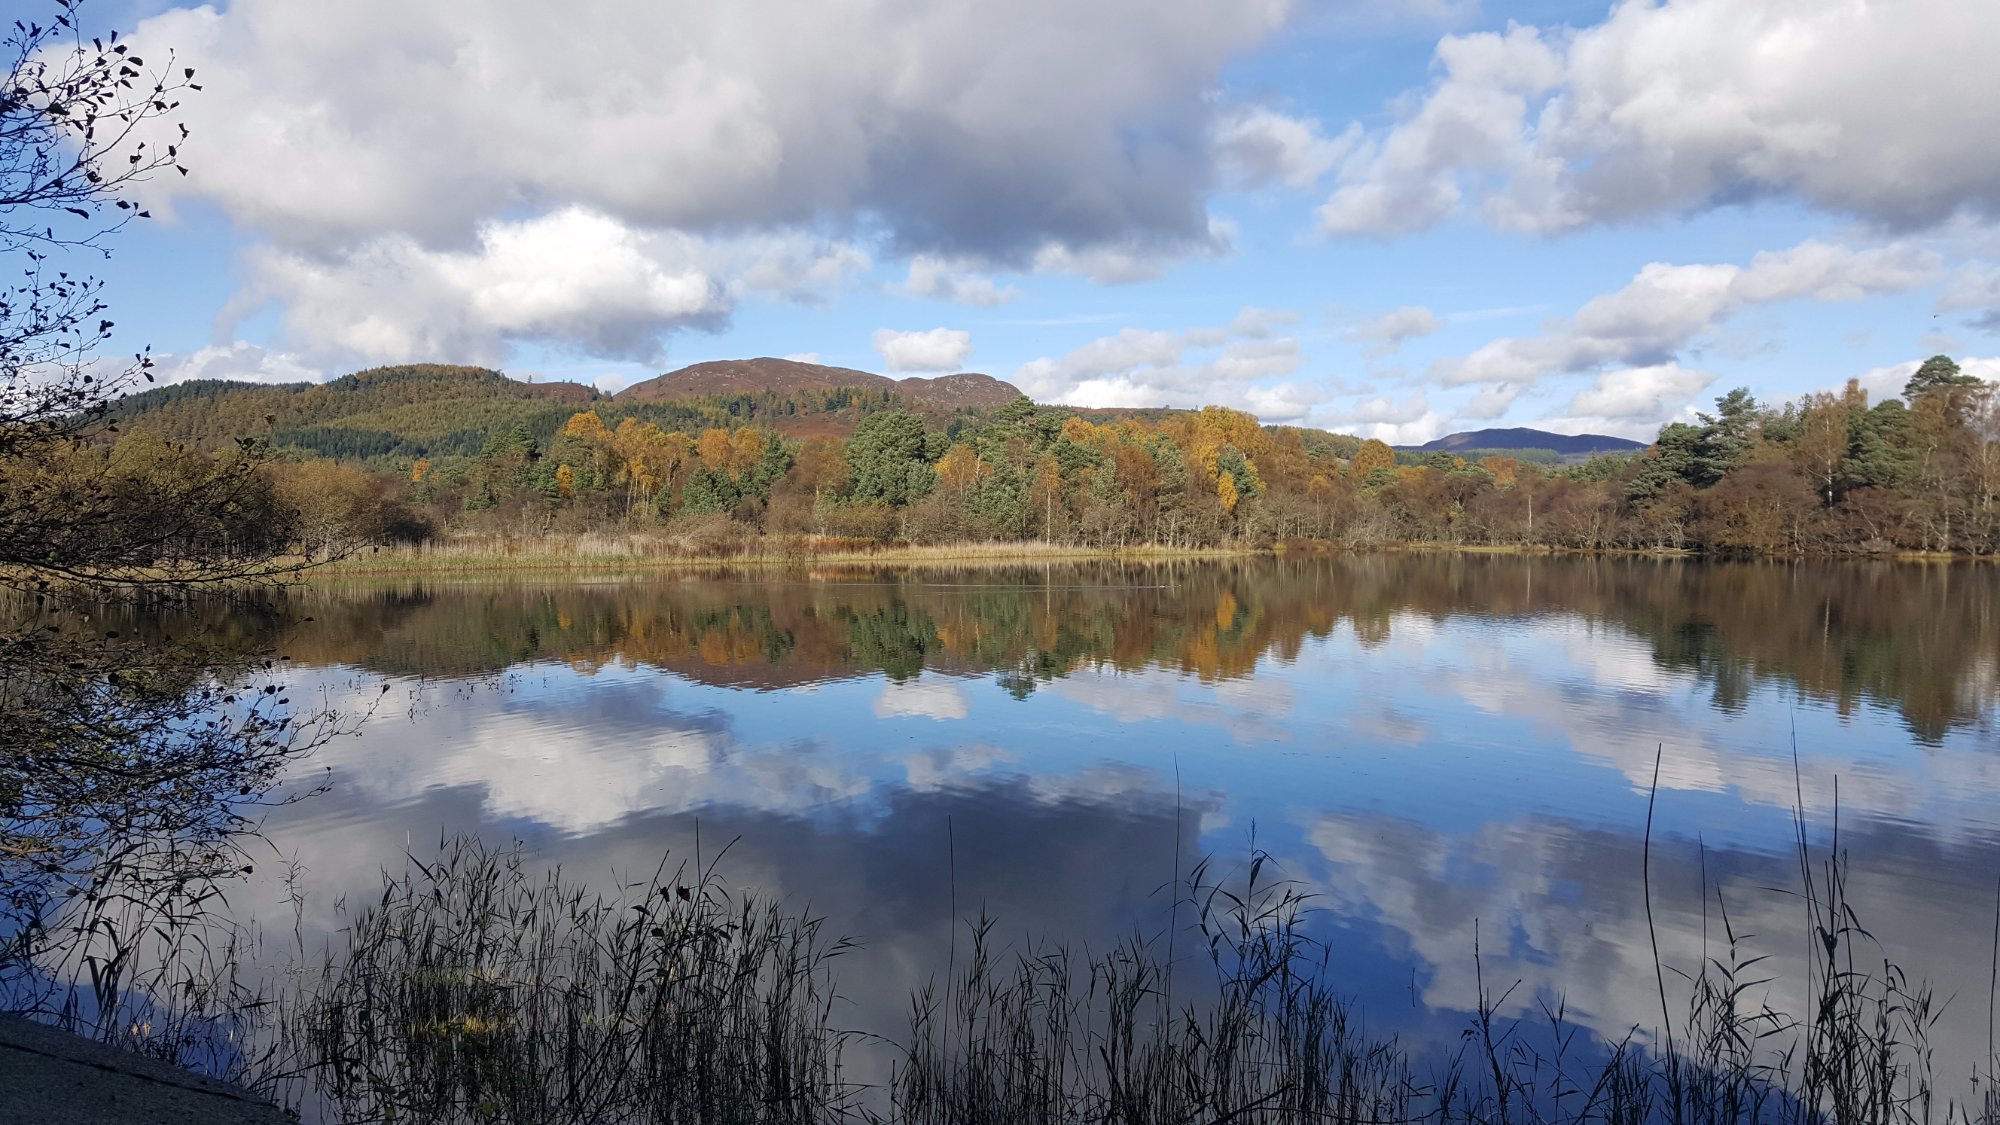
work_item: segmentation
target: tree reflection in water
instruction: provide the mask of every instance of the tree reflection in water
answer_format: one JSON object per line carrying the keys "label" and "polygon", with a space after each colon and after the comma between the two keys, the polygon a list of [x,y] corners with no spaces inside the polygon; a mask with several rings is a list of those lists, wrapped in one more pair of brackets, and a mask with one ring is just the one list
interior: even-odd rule
{"label": "tree reflection in water", "polygon": [[532,583],[324,586],[297,594],[296,609],[315,618],[287,631],[286,650],[302,661],[429,677],[495,673],[524,662],[559,659],[581,669],[616,662],[656,666],[713,685],[772,689],[873,673],[904,680],[919,672],[1000,673],[1017,696],[1085,667],[1170,669],[1210,682],[1247,677],[1264,659],[1293,660],[1306,640],[1348,627],[1365,647],[1386,642],[1398,617],[1510,619],[1566,615],[1610,625],[1647,642],[1658,667],[1697,675],[1721,711],[1740,710],[1752,685],[1775,680],[1848,713],[1863,703],[1894,708],[1917,740],[1933,745],[1952,730],[1978,723],[2000,703],[2000,574],[1987,567],[1882,563],[1728,563],[1560,557],[1358,555],[1315,559],[1016,568],[713,574],[582,586]]}
{"label": "tree reflection in water", "polygon": [[[200,615],[171,611],[154,600],[78,601],[43,595],[10,599],[0,638],[0,1007],[58,1021],[71,1029],[165,1057],[227,1069],[234,1022],[256,1001],[234,978],[238,925],[217,911],[230,880],[253,870],[252,846],[262,809],[310,795],[314,786],[285,780],[300,758],[356,720],[288,697],[267,628],[242,630],[243,623],[274,620],[268,601],[210,599]],[[233,628],[211,629],[200,617],[220,613]],[[171,634],[138,622],[177,621]]]}
{"label": "tree reflection in water", "polygon": [[[1088,669],[1166,669],[1209,684],[1247,677],[1264,662],[1296,659],[1309,640],[1347,630],[1362,651],[1382,645],[1413,622],[1551,616],[1608,624],[1648,645],[1654,665],[1696,677],[1718,710],[1743,708],[1751,685],[1775,680],[1844,712],[1864,703],[1894,709],[1920,742],[1989,721],[1995,699],[1994,577],[1979,568],[1666,564],[1633,561],[1422,556],[956,573],[705,575],[589,586],[522,584],[295,588],[263,601],[55,608],[22,603],[4,699],[9,744],[22,746],[0,784],[7,801],[10,987],[39,1006],[129,1041],[152,1026],[154,1049],[186,1057],[243,1027],[207,1017],[255,1012],[265,997],[233,984],[236,934],[205,910],[252,859],[244,845],[263,805],[311,791],[285,788],[284,773],[339,723],[288,698],[259,654],[280,651],[305,663],[424,678],[497,674],[525,663],[563,661],[588,678],[607,665],[647,665],[714,686],[763,689],[874,675],[900,685],[925,672],[989,674],[1020,697]],[[1147,980],[1144,960],[1064,962],[1079,992],[1056,993],[1049,946],[1030,958],[949,965],[924,1022],[896,1040],[907,1120],[959,1120],[988,1090],[1029,1119],[1088,1120],[1147,1070],[1109,1071],[1096,1053],[1116,1012],[1092,989]],[[421,973],[392,964],[422,914],[412,897],[391,942],[374,947],[368,986],[346,993],[339,1052],[293,1021],[275,1046],[299,1068],[421,1097],[439,1081],[487,1083],[494,1075],[489,1015],[530,999],[476,960],[503,947],[431,932]],[[1687,1091],[1707,1090],[1719,1107],[1755,1095],[1781,1119],[1794,1107],[1768,1060],[1724,1049],[1785,1017],[1726,1007],[1733,984],[1720,976],[1688,1019],[1716,1034],[1681,1044],[1685,1065],[1707,1072],[1734,1067],[1734,1087],[1705,1086],[1687,1072],[1663,1093],[1674,1057],[1620,1049],[1615,1035],[1565,1081],[1614,1083],[1654,1114]],[[1878,972],[1857,975],[1842,1028],[1871,1020],[1911,1046],[1922,991]],[[1838,1094],[1875,1120],[1899,1119],[1920,1073],[1912,1060],[1889,1079],[1856,1070]],[[1510,1055],[1454,1113],[1505,1120],[1501,1096],[1544,1097],[1527,1074],[1544,1059]],[[372,1001],[384,981],[429,981],[445,1012],[436,1026],[389,1019]],[[1403,1064],[1326,1011],[1313,1017],[1354,1066],[1381,1077]],[[367,1036],[402,1035],[402,1063],[340,1076]],[[589,999],[582,1026],[606,1019],[603,996],[558,993],[535,1009],[541,1022]],[[999,1027],[1033,1059],[1006,1055],[997,1039],[968,1054],[971,1030]],[[1126,1030],[1205,1027],[1207,1008]],[[619,898],[590,933],[617,935],[632,903]],[[1236,1104],[1209,1089],[1184,1101],[1213,1116]],[[682,1017],[740,1019],[720,1006],[675,1003]],[[1386,1118],[1412,1107],[1369,1101],[1401,1078],[1355,1102]],[[317,984],[336,988],[352,962],[334,958]],[[482,1120],[480,1100],[435,1102]],[[1050,1077],[1052,1059],[1097,1058]],[[1720,1120],[1738,1111],[1687,1109],[1685,1117]],[[542,916],[581,926],[580,908],[547,913]],[[1017,1078],[1048,1094],[1039,1110]],[[1447,944],[1463,931],[1425,928]],[[117,755],[114,738],[147,751]],[[293,998],[304,1012],[324,994]],[[1744,968],[1725,956],[1718,975]]]}

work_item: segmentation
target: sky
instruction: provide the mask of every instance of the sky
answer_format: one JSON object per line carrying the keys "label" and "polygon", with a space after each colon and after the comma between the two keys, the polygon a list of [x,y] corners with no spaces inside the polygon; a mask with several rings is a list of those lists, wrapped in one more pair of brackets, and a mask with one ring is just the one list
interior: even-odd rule
{"label": "sky", "polygon": [[1039,401],[1091,406],[1229,405],[1264,418],[1413,444],[1456,430],[1515,425],[1646,438],[1737,385],[1775,402],[1859,380],[1879,399],[1936,352],[2000,379],[2000,33],[2000,4],[1984,0],[1367,0],[608,0],[565,6],[533,0],[241,0],[186,8],[146,0],[90,0],[89,16],[126,30],[150,63],[194,66],[203,89],[183,102],[188,175],[154,178],[138,190],[154,217],[120,232],[104,275],[123,353],[150,344],[164,379],[314,380],[405,361],[463,363],[614,389],[699,360],[781,355],[901,376],[977,370],[1011,381]]}

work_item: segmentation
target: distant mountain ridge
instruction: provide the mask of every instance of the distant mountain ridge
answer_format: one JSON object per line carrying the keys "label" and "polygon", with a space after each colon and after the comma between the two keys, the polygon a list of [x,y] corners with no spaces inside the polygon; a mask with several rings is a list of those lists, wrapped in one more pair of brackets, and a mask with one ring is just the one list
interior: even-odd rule
{"label": "distant mountain ridge", "polygon": [[1580,456],[1598,453],[1627,453],[1647,448],[1647,443],[1608,435],[1596,434],[1566,435],[1525,427],[1483,429],[1449,434],[1418,446],[1397,447],[1417,452],[1461,452],[1472,450],[1540,449],[1553,451],[1564,456]]}

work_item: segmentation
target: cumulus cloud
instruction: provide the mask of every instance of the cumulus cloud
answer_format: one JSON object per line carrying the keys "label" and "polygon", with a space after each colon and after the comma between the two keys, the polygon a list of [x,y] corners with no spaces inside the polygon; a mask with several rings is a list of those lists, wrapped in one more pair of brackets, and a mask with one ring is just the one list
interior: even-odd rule
{"label": "cumulus cloud", "polygon": [[1241,310],[1225,329],[1220,330],[1221,334],[1218,340],[1233,337],[1263,339],[1277,335],[1280,330],[1298,324],[1301,318],[1295,310],[1250,306]]}
{"label": "cumulus cloud", "polygon": [[1345,336],[1349,340],[1374,343],[1368,354],[1378,356],[1391,354],[1409,339],[1434,333],[1442,329],[1442,321],[1431,309],[1421,306],[1404,306],[1384,313],[1350,330]]}
{"label": "cumulus cloud", "polygon": [[997,306],[1015,299],[1019,293],[1013,285],[1003,286],[979,274],[977,264],[963,259],[950,259],[927,255],[920,255],[911,260],[905,280],[892,288],[905,294],[985,307]]}
{"label": "cumulus cloud", "polygon": [[1269,384],[1262,381],[1293,375],[1304,362],[1299,341],[1278,331],[1297,322],[1296,312],[1247,307],[1227,325],[1172,331],[1131,328],[1089,342],[1060,357],[1043,357],[1021,365],[1009,378],[1035,397],[1086,407],[1135,407],[1223,405],[1252,412],[1268,422],[1302,419],[1323,397],[1315,388],[1294,383]]}
{"label": "cumulus cloud", "polygon": [[276,0],[241,0],[224,8],[173,9],[140,24],[137,41],[173,45],[208,86],[185,110],[204,153],[187,180],[156,184],[163,199],[204,198],[271,236],[328,250],[390,230],[431,245],[471,238],[483,221],[509,208],[584,205],[641,226],[694,230],[859,218],[883,223],[898,246],[1024,257],[1051,240],[1074,247],[1133,241],[1159,246],[1206,240],[1211,91],[1221,66],[1282,24],[1286,0],[1218,6],[1193,0],[1117,0],[1085,7],[1047,0],[1000,6],[958,2],[924,8],[827,6],[770,0],[723,6],[611,3],[570,10],[514,2],[357,0],[337,10]]}
{"label": "cumulus cloud", "polygon": [[1328,405],[1314,412],[1313,420],[1316,424],[1395,445],[1420,444],[1444,434],[1451,419],[1448,414],[1433,409],[1427,392],[1420,390],[1400,400],[1384,396],[1362,398],[1344,405]]}
{"label": "cumulus cloud", "polygon": [[1617,364],[1646,367],[1668,363],[1683,349],[1746,307],[1789,300],[1844,301],[1877,294],[1905,292],[1936,280],[1943,267],[1936,253],[1902,243],[1862,250],[1810,241],[1786,250],[1758,253],[1747,268],[1729,264],[1647,264],[1626,287],[1593,298],[1571,316],[1554,322],[1542,336],[1497,338],[1465,357],[1438,361],[1430,375],[1448,384],[1514,383],[1528,385],[1547,374],[1586,372]]}
{"label": "cumulus cloud", "polygon": [[1484,385],[1473,397],[1455,411],[1455,417],[1473,420],[1491,420],[1499,417],[1509,409],[1525,388],[1521,384],[1510,382],[1498,382]]}
{"label": "cumulus cloud", "polygon": [[1313,189],[1359,141],[1361,131],[1357,125],[1338,138],[1325,138],[1317,121],[1289,116],[1265,107],[1239,107],[1216,122],[1214,141],[1221,169],[1235,185],[1254,189],[1277,183],[1295,189]]}
{"label": "cumulus cloud", "polygon": [[186,354],[157,357],[154,373],[157,383],[166,384],[199,379],[225,379],[273,384],[315,382],[328,376],[324,369],[304,362],[297,356],[241,341],[208,346]]}
{"label": "cumulus cloud", "polygon": [[1235,227],[1224,220],[1211,219],[1203,238],[1165,247],[1143,239],[1078,246],[1060,241],[1045,242],[1032,256],[1030,267],[1035,273],[1072,275],[1107,285],[1128,284],[1157,279],[1179,262],[1196,257],[1222,257],[1232,251]]}
{"label": "cumulus cloud", "polygon": [[[275,0],[168,9],[138,25],[135,44],[171,46],[205,81],[179,113],[192,130],[190,176],[157,178],[142,190],[158,214],[191,204],[216,207],[252,239],[246,300],[284,306],[295,350],[403,359],[426,355],[487,362],[526,339],[614,359],[656,360],[660,335],[719,325],[742,298],[824,299],[869,261],[866,251],[825,238],[827,231],[865,231],[868,248],[913,259],[907,291],[975,304],[998,303],[1011,291],[952,263],[1065,272],[1111,282],[1155,276],[1186,257],[1226,252],[1229,232],[1206,212],[1219,176],[1214,124],[1231,112],[1214,95],[1221,68],[1282,25],[1291,0],[1062,2],[836,7],[769,0],[721,6],[615,1],[572,10],[511,1],[305,5]],[[589,215],[601,235],[569,248],[552,236]],[[552,276],[531,284],[521,266],[552,265]]]}
{"label": "cumulus cloud", "polygon": [[880,353],[891,370],[902,372],[928,372],[951,371],[960,369],[973,352],[970,332],[939,327],[925,331],[896,331],[884,328],[876,331],[873,340],[874,349]]}
{"label": "cumulus cloud", "polygon": [[1970,326],[1985,332],[2000,333],[2000,266],[1973,264],[1962,267],[1952,278],[1940,296],[1936,306],[1939,312],[1972,312],[1976,314],[1967,322]]}
{"label": "cumulus cloud", "polygon": [[1956,0],[1916,0],[1895,4],[1778,0],[1747,6],[1732,0],[1627,0],[1599,24],[1578,30],[1527,27],[1446,37],[1435,50],[1439,76],[1388,128],[1360,136],[1338,170],[1338,185],[1318,214],[1321,231],[1336,235],[1394,236],[1426,228],[1470,209],[1502,229],[1550,233],[1601,223],[1780,196],[1896,229],[1929,226],[1959,213],[2000,216],[2000,150],[1965,140],[1988,132],[1987,107],[2000,100],[2000,72],[1988,58],[2000,35],[2000,6]]}
{"label": "cumulus cloud", "polygon": [[1684,368],[1674,362],[1645,367],[1617,370],[1601,374],[1572,398],[1562,413],[1536,423],[1541,427],[1567,433],[1595,432],[1651,441],[1663,423],[1690,413],[1689,401],[1716,381],[1715,374]]}
{"label": "cumulus cloud", "polygon": [[509,340],[540,337],[572,341],[593,355],[650,362],[663,357],[662,332],[673,327],[719,324],[728,315],[729,299],[710,247],[686,235],[643,235],[606,216],[578,208],[516,223],[493,222],[481,227],[475,245],[462,250],[431,250],[407,235],[383,235],[332,257],[261,245],[246,256],[251,292],[283,306],[282,320],[288,339],[303,348],[380,362],[431,359],[497,364],[504,359]]}

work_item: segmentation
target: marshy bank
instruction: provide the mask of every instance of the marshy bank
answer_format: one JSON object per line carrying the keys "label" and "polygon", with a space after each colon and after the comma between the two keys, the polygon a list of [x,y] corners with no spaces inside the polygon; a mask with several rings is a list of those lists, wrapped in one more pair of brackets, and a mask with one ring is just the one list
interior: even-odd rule
{"label": "marshy bank", "polygon": [[1746,551],[1709,556],[1691,548],[1664,546],[1575,545],[1436,540],[1287,538],[1186,547],[1144,542],[1095,544],[1032,540],[972,540],[920,543],[832,537],[710,534],[697,529],[690,532],[601,532],[531,536],[466,535],[354,548],[313,565],[308,573],[316,582],[354,577],[443,577],[486,574],[603,574],[694,571],[724,567],[770,570],[807,567],[970,566],[1189,561],[1281,557],[1408,555],[1606,558],[1681,560],[1766,558],[1784,561],[1843,559],[1933,563],[1993,562],[1996,555],[1898,550]]}
{"label": "marshy bank", "polygon": [[1029,541],[973,541],[933,544],[886,543],[869,540],[822,537],[730,537],[693,533],[678,535],[639,532],[538,536],[534,537],[466,536],[357,549],[316,567],[313,574],[333,578],[355,575],[396,576],[499,572],[614,572],[732,567],[995,565],[1133,560],[1146,561],[1221,559],[1269,554],[1269,547],[1173,547],[1150,544],[1102,546]]}
{"label": "marshy bank", "polygon": [[728,885],[716,860],[671,866],[602,894],[507,851],[462,839],[386,878],[379,896],[347,912],[343,939],[291,974],[257,1069],[264,1087],[316,1120],[559,1123],[608,1121],[1028,1123],[1387,1122],[1917,1122],[1991,1119],[1978,1073],[1965,1096],[1933,1074],[1929,1037],[1939,999],[1880,954],[1846,894],[1841,859],[1802,854],[1798,897],[1811,947],[1802,1011],[1769,1007],[1770,953],[1732,927],[1725,897],[1716,895],[1716,943],[1702,965],[1659,966],[1660,1022],[1606,1038],[1567,1018],[1561,995],[1537,997],[1532,1015],[1507,1014],[1519,981],[1482,978],[1456,1041],[1407,1042],[1376,1030],[1339,988],[1341,951],[1312,934],[1310,896],[1255,850],[1235,867],[1196,863],[1172,891],[1169,922],[1096,950],[1029,938],[1010,940],[994,918],[959,916],[947,964],[929,966],[899,1034],[849,1029],[840,983],[844,966],[869,955],[807,912]]}

